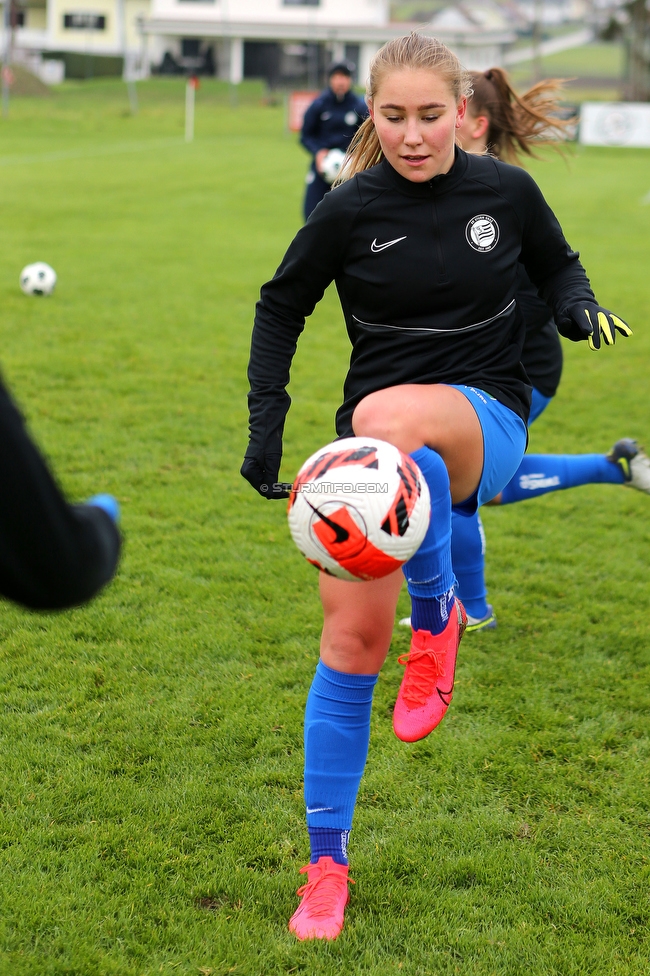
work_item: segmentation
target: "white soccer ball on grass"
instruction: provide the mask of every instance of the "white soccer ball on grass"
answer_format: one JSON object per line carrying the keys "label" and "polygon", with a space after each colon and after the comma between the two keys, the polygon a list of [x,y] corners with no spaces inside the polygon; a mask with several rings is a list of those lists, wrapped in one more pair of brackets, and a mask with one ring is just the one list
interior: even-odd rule
{"label": "white soccer ball on grass", "polygon": [[55,287],[57,280],[57,275],[53,268],[45,262],[38,262],[28,265],[22,270],[19,278],[21,290],[27,295],[40,296],[51,295]]}
{"label": "white soccer ball on grass", "polygon": [[302,466],[293,485],[288,510],[289,527],[294,541],[307,560],[322,571],[345,580],[356,581],[378,579],[400,568],[419,549],[428,528],[430,516],[430,497],[427,485],[417,464],[393,445],[375,438],[353,437],[335,441],[314,454]]}

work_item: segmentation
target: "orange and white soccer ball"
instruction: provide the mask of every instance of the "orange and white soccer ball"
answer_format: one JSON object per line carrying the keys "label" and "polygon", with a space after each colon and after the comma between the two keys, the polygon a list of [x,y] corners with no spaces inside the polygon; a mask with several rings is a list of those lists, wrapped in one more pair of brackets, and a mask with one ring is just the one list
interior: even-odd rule
{"label": "orange and white soccer ball", "polygon": [[430,520],[430,497],[427,485],[416,463],[393,445],[375,438],[353,437],[335,441],[312,455],[302,466],[293,485],[288,508],[289,527],[294,541],[307,560],[320,570],[345,580],[364,581],[381,578],[396,570],[415,554],[424,539]]}

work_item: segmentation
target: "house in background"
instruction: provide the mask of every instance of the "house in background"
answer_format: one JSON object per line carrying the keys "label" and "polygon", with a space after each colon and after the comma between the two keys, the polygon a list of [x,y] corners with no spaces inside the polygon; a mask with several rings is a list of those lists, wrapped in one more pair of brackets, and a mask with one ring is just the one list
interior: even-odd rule
{"label": "house in background", "polygon": [[358,81],[364,81],[371,57],[384,42],[404,32],[404,25],[389,22],[389,0],[151,0],[151,14],[145,21],[143,29],[150,39],[149,49],[151,61],[160,63],[163,71],[198,67],[208,59],[218,77],[236,84],[245,78],[264,78],[271,87],[308,85],[311,89],[324,83],[327,65],[331,60],[345,58],[357,64]]}
{"label": "house in background", "polygon": [[97,74],[121,74],[125,60],[132,74],[146,76],[149,66],[142,63],[145,47],[141,26],[150,9],[150,0],[13,0],[13,11],[7,7],[11,0],[2,2],[4,33],[2,48],[6,52],[8,24],[13,16],[15,26],[13,42],[13,60],[25,64],[45,81],[52,83],[62,80],[62,76],[82,77]]}
{"label": "house in background", "polygon": [[[244,78],[263,78],[270,87],[318,88],[325,82],[328,63],[344,58],[357,64],[357,84],[365,84],[371,58],[383,43],[417,26],[447,43],[470,70],[504,63],[505,52],[513,46],[517,32],[529,31],[527,0],[462,0],[439,11],[427,25],[390,21],[389,0],[0,0],[0,5],[13,4],[15,28],[15,60],[21,60],[47,81],[59,81],[62,62],[67,76],[86,77],[95,74],[121,74],[124,67],[126,78],[146,77],[150,71],[175,74],[194,72],[215,75],[236,85]],[[544,0],[568,16],[588,0]]]}
{"label": "house in background", "polygon": [[515,28],[527,25],[523,18],[515,19],[517,15],[492,0],[464,0],[456,5],[446,7],[435,14],[427,26],[427,31],[437,37],[453,50],[467,69],[480,71],[495,66],[503,66],[505,53],[511,48],[517,37]]}

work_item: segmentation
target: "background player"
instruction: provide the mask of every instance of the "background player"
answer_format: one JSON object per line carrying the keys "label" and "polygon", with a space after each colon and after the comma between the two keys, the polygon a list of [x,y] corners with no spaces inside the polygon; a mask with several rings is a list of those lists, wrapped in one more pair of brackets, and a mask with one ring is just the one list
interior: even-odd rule
{"label": "background player", "polygon": [[[471,72],[472,94],[463,120],[457,131],[457,141],[464,151],[481,154],[488,152],[511,163],[519,163],[522,156],[530,156],[542,144],[557,144],[558,128],[567,124],[560,121],[558,107],[561,81],[553,79],[542,81],[520,96],[515,93],[503,69],[493,68],[483,72]],[[556,455],[526,454],[512,480],[490,504],[507,504],[580,485],[600,483],[625,484],[650,494],[650,460],[632,439],[626,438],[617,442],[608,454]],[[522,267],[520,288],[517,298],[526,322],[526,336],[521,359],[533,387],[529,425],[544,411],[557,391],[562,372],[562,348],[551,310],[539,296]],[[453,517],[452,546],[453,568],[458,581],[457,594],[468,612],[468,632],[496,628],[496,616],[486,600],[487,592],[484,573],[485,539],[480,517],[477,512],[472,518]],[[399,623],[410,627],[410,618],[405,618]]]}
{"label": "background player", "polygon": [[305,220],[332,187],[321,177],[321,166],[330,149],[337,148],[345,152],[358,128],[368,113],[365,100],[352,91],[352,79],[355,65],[345,60],[331,65],[328,72],[329,86],[312,103],[305,113],[300,139],[301,143],[313,156],[312,164],[306,178],[306,190],[304,202],[304,214]]}
{"label": "background player", "polygon": [[96,496],[84,505],[71,505],[67,503],[39,452],[26,432],[23,420],[4,386],[0,382],[0,456],[2,460],[0,479],[0,594],[32,610],[58,610],[75,606],[90,600],[113,577],[118,564],[121,542],[115,523],[118,517],[118,503],[109,495]]}
{"label": "background player", "polygon": [[[424,738],[440,722],[451,699],[457,651],[466,616],[455,596],[451,556],[451,507],[471,513],[498,493],[516,471],[524,452],[531,391],[520,361],[526,326],[515,299],[519,258],[553,307],[564,334],[573,339],[613,342],[613,330],[630,335],[628,325],[597,305],[583,269],[530,175],[489,158],[468,154],[455,146],[455,133],[465,114],[469,82],[457,58],[435,39],[417,33],[387,43],[373,59],[368,87],[369,116],[351,146],[346,182],[322,201],[290,246],[274,278],[263,286],[256,316],[249,368],[250,439],[241,473],[265,498],[287,497],[278,481],[291,361],[304,324],[331,281],[335,279],[353,351],[336,422],[337,434],[379,437],[410,453],[426,478],[433,506],[425,542],[404,568],[413,609],[412,642],[393,715],[394,732],[405,742]],[[370,582],[350,583],[321,573],[319,579],[324,618],[320,659],[307,701],[305,716],[305,796],[311,853],[302,900],[289,925],[299,939],[335,938],[342,929],[347,895],[347,840],[368,749],[373,690],[390,645],[402,573]]]}

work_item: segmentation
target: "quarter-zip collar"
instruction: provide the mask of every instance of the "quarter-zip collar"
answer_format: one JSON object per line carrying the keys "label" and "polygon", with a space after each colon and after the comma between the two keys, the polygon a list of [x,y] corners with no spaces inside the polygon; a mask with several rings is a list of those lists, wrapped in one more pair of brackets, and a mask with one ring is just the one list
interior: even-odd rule
{"label": "quarter-zip collar", "polygon": [[468,167],[468,155],[456,145],[454,162],[447,173],[436,176],[431,180],[422,183],[410,181],[397,172],[384,157],[380,165],[383,173],[396,188],[400,192],[413,198],[430,198],[432,191],[437,195],[449,192],[463,180]]}

